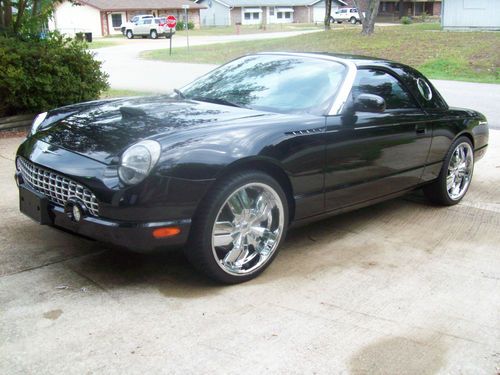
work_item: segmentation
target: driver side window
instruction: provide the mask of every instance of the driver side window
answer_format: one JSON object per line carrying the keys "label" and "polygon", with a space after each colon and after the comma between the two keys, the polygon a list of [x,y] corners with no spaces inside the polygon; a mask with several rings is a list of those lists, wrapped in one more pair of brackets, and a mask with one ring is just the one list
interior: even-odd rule
{"label": "driver side window", "polygon": [[418,108],[411,96],[398,80],[391,75],[383,71],[374,69],[359,69],[352,90],[352,98],[355,100],[358,95],[363,94],[371,94],[380,96],[386,101],[386,110],[393,110],[413,108]]}

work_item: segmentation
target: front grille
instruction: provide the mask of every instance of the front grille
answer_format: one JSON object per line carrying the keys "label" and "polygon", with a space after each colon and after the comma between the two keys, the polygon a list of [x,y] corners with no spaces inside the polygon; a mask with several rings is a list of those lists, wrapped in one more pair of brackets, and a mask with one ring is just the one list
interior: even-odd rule
{"label": "front grille", "polygon": [[19,163],[17,163],[24,181],[35,190],[43,194],[53,203],[63,206],[71,198],[75,198],[81,201],[88,210],[91,215],[98,216],[99,210],[99,204],[94,194],[89,190],[80,184],[58,174],[40,167],[19,156]]}

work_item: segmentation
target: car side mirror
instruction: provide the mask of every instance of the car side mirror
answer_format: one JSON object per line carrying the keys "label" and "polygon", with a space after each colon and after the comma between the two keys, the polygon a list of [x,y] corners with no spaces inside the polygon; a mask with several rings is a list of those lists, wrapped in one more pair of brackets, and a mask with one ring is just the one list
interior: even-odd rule
{"label": "car side mirror", "polygon": [[385,111],[386,105],[385,100],[381,97],[377,95],[371,94],[361,94],[355,99],[354,106],[355,111],[366,112],[374,112],[379,113]]}

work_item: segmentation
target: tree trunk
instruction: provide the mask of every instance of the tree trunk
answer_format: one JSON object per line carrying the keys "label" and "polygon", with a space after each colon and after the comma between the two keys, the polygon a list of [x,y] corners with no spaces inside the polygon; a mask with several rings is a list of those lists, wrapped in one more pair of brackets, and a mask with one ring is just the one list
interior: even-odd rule
{"label": "tree trunk", "polygon": [[354,0],[362,23],[362,35],[372,35],[374,32],[375,20],[378,14],[380,0],[366,0],[367,6],[363,6],[360,0]]}
{"label": "tree trunk", "polygon": [[4,27],[4,21],[3,2],[4,1],[0,0],[0,32]]}
{"label": "tree trunk", "polygon": [[18,33],[20,29],[26,6],[26,1],[24,0],[18,0],[17,9],[18,12],[16,17],[16,21],[13,28],[14,33]]}
{"label": "tree trunk", "polygon": [[12,25],[12,4],[11,0],[3,0],[4,26],[5,29],[11,29]]}
{"label": "tree trunk", "polygon": [[325,30],[330,30],[331,26],[331,16],[332,0],[325,0],[325,17],[324,24]]}
{"label": "tree trunk", "polygon": [[40,12],[40,1],[38,0],[33,0],[32,13],[33,16],[37,16]]}

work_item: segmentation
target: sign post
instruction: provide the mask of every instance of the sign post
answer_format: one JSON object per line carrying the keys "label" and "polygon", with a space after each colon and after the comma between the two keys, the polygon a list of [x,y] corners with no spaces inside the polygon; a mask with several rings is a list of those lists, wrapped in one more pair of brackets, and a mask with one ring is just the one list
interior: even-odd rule
{"label": "sign post", "polygon": [[170,30],[170,52],[170,57],[172,54],[172,42],[173,34],[172,30],[176,27],[177,23],[177,20],[175,16],[171,15],[169,15],[166,20],[167,26]]}
{"label": "sign post", "polygon": [[187,41],[187,48],[189,54],[189,28],[188,9],[191,7],[188,5],[182,5],[183,10],[184,8],[185,18],[185,26]]}

